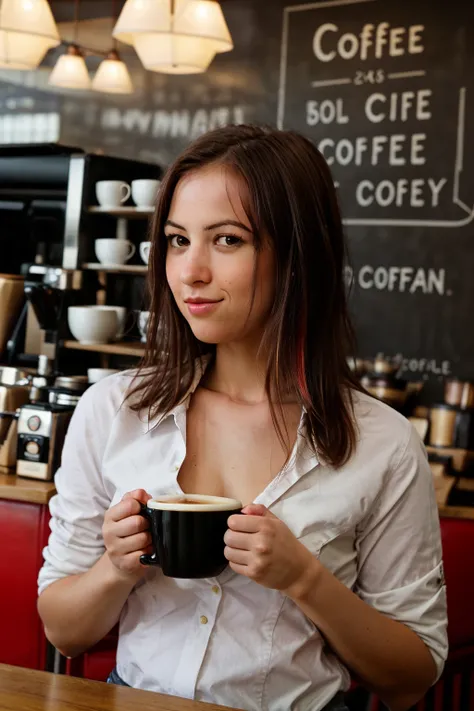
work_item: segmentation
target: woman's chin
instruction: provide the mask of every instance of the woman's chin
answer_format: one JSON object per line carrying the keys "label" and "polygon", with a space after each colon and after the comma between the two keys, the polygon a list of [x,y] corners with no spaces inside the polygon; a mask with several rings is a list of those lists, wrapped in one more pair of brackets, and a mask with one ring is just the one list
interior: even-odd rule
{"label": "woman's chin", "polygon": [[203,326],[192,328],[193,333],[197,340],[203,343],[211,345],[219,345],[231,341],[235,339],[235,334],[232,334],[219,328],[207,327]]}

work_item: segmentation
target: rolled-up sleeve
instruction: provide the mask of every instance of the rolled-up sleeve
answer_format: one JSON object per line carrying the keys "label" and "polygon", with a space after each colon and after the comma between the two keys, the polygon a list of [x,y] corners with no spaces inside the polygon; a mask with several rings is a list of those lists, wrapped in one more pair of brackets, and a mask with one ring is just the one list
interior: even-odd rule
{"label": "rolled-up sleeve", "polygon": [[408,441],[402,449],[402,454],[395,460],[373,510],[361,526],[357,536],[359,563],[357,593],[366,602],[385,615],[410,627],[424,642],[430,650],[436,665],[439,679],[448,653],[446,591],[443,570],[439,520],[431,472],[424,448],[416,432],[410,427]]}
{"label": "rolled-up sleeve", "polygon": [[50,584],[62,578],[87,571],[101,556],[105,550],[102,535],[102,527],[105,511],[109,508],[110,499],[105,490],[101,475],[101,461],[114,415],[107,393],[108,385],[105,380],[93,386],[83,395],[72,417],[62,453],[61,466],[55,477],[57,494],[50,500],[51,532],[47,546],[43,551],[44,563],[38,578],[38,592],[39,596]]}

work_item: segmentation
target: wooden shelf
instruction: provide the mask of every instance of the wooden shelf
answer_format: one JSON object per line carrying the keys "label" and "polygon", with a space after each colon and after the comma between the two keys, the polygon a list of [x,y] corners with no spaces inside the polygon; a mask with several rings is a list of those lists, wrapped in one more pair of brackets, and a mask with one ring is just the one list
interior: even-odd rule
{"label": "wooden shelf", "polygon": [[86,263],[82,265],[82,270],[89,270],[121,274],[133,274],[146,275],[148,271],[148,267],[145,265],[130,265],[126,264],[122,265],[108,265],[100,263]]}
{"label": "wooden shelf", "polygon": [[154,207],[139,208],[141,207],[126,206],[114,207],[110,208],[99,206],[92,206],[87,209],[87,211],[92,214],[99,214],[132,219],[145,219],[154,214]]}
{"label": "wooden shelf", "polygon": [[121,342],[98,344],[84,344],[74,340],[67,340],[62,343],[64,348],[75,350],[87,351],[113,355],[125,355],[137,357],[143,356],[145,348],[145,345],[139,342]]}

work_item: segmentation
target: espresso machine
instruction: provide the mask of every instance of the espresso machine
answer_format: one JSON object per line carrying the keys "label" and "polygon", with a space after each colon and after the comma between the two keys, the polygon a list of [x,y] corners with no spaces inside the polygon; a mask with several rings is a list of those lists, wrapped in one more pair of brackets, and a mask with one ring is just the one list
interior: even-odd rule
{"label": "espresso machine", "polygon": [[[162,170],[158,165],[103,155],[89,154],[78,148],[56,144],[30,145],[0,146],[0,273],[24,275],[26,303],[23,314],[11,337],[6,356],[8,365],[35,367],[37,356],[43,353],[54,359],[58,341],[67,335],[67,306],[75,304],[95,303],[96,292],[99,287],[96,274],[82,270],[84,264],[94,261],[94,241],[96,237],[115,237],[118,232],[117,220],[114,216],[91,214],[89,207],[96,205],[95,184],[101,180],[120,179],[128,183],[140,178],[160,178]],[[130,225],[128,229],[134,234],[135,227]]]}

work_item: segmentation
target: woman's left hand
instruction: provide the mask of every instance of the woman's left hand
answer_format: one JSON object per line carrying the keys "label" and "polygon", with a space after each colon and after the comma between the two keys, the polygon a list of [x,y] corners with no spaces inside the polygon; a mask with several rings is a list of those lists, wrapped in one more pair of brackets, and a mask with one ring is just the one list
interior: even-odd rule
{"label": "woman's left hand", "polygon": [[228,521],[228,529],[223,539],[226,545],[224,553],[232,570],[247,577],[268,588],[287,591],[306,575],[308,568],[315,565],[316,560],[308,549],[299,541],[285,524],[262,505],[251,504],[245,507],[240,515],[232,515]]}

